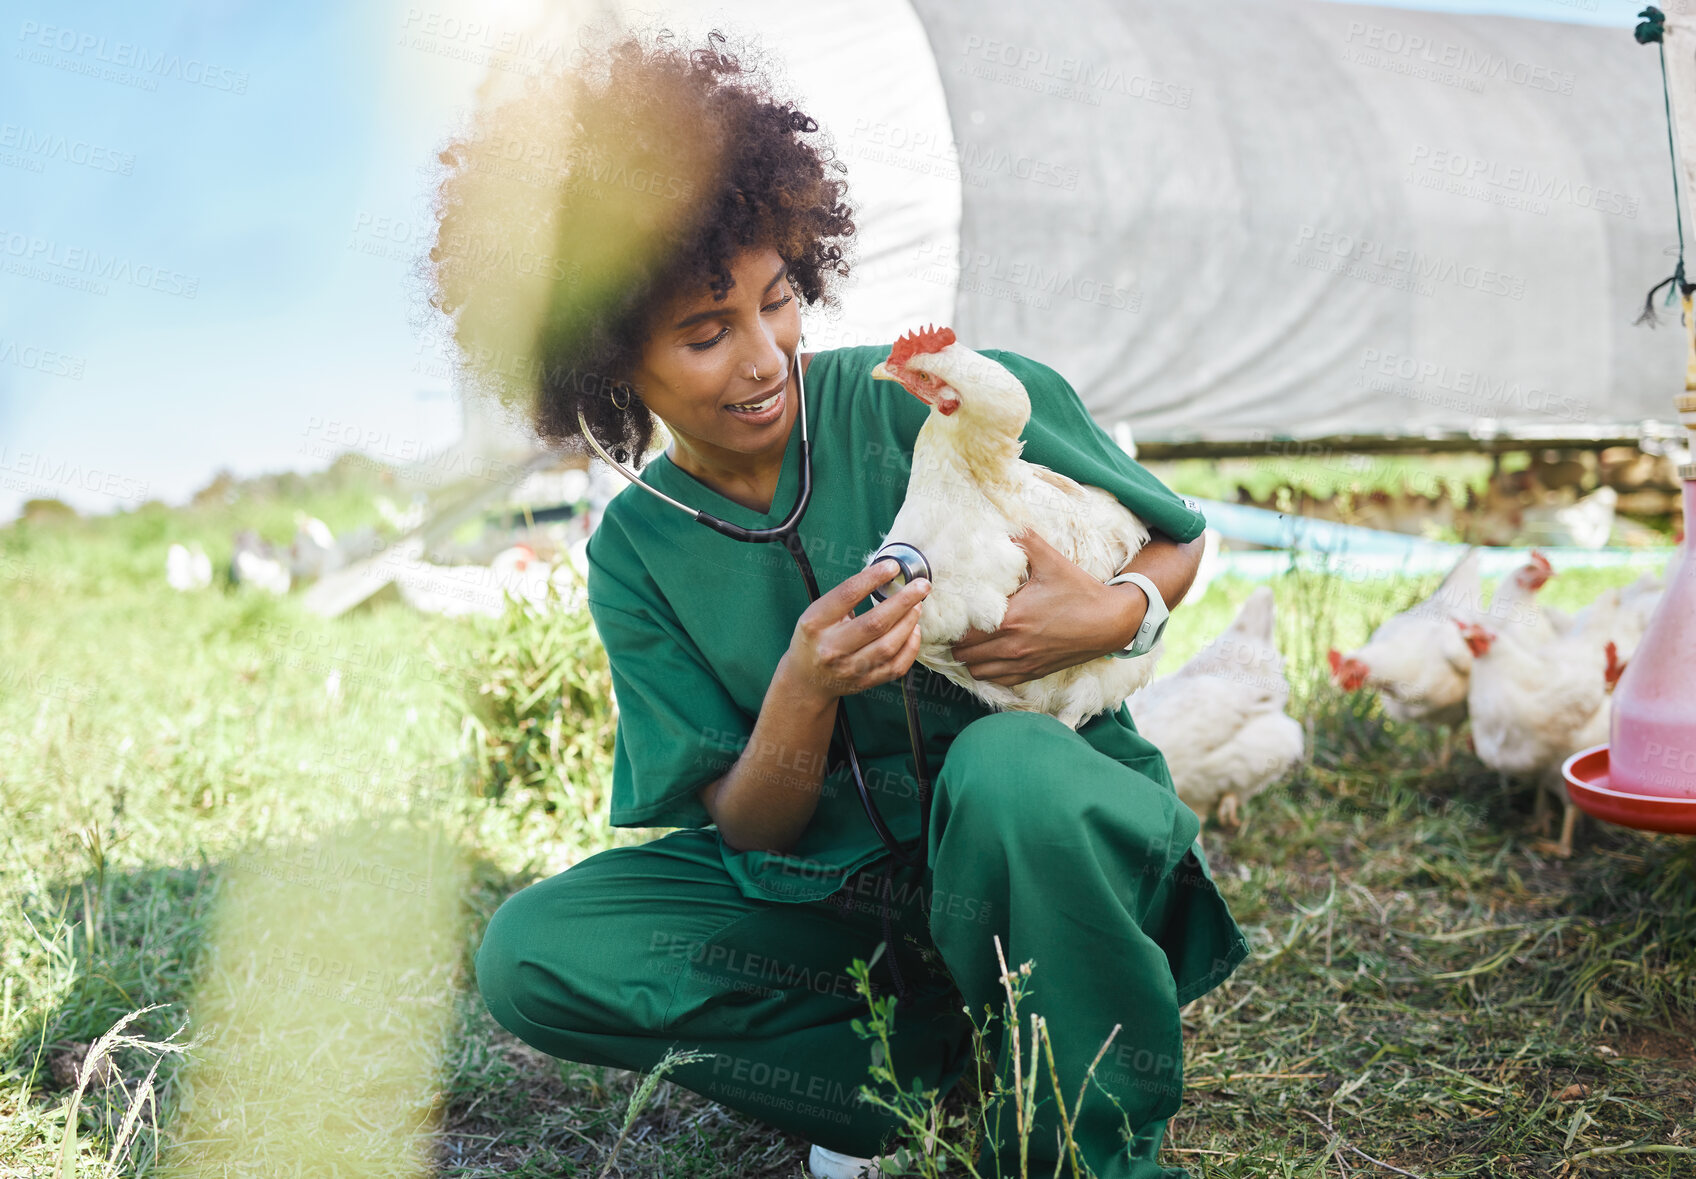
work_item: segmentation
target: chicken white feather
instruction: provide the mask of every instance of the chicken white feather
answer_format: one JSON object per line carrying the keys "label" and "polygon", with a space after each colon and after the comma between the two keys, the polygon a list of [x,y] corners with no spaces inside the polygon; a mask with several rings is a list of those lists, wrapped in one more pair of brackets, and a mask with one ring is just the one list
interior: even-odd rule
{"label": "chicken white feather", "polygon": [[1175,673],[1157,679],[1131,697],[1128,706],[1138,730],[1162,751],[1180,798],[1202,819],[1215,814],[1223,824],[1236,825],[1239,806],[1292,771],[1304,756],[1304,728],[1285,713],[1289,692],[1282,657],[1274,642],[1275,622],[1273,592],[1263,585],[1253,592],[1229,628]]}
{"label": "chicken white feather", "polygon": [[1546,805],[1545,790],[1558,796],[1566,810],[1556,855],[1569,856],[1577,811],[1564,790],[1560,766],[1571,753],[1608,740],[1610,719],[1610,684],[1617,676],[1617,650],[1610,636],[1620,604],[1621,590],[1607,590],[1580,615],[1568,633],[1551,640],[1534,638],[1512,627],[1498,631],[1477,622],[1460,626],[1475,656],[1468,699],[1475,748],[1482,763],[1504,775],[1533,777],[1538,783],[1538,816],[1543,815]]}
{"label": "chicken white feather", "polygon": [[1120,572],[1149,539],[1148,526],[1111,494],[1022,459],[1020,434],[1030,417],[1030,399],[1021,382],[1005,365],[952,341],[934,351],[918,351],[894,367],[881,364],[873,375],[899,381],[933,407],[915,443],[906,499],[883,540],[911,543],[927,556],[933,587],[920,609],[920,662],[998,709],[1046,712],[1074,729],[1087,717],[1114,708],[1151,678],[1160,649],[1135,658],[1100,658],[1010,687],[977,680],[950,650],[968,630],[993,631],[1001,626],[1010,596],[1029,578],[1027,555],[1012,539],[1030,528],[1090,575],[1104,581]]}
{"label": "chicken white feather", "polygon": [[1465,720],[1472,655],[1453,620],[1471,621],[1478,616],[1481,589],[1478,550],[1472,549],[1465,554],[1430,597],[1385,621],[1375,630],[1366,645],[1345,656],[1330,652],[1333,681],[1346,690],[1369,689],[1378,692],[1386,714],[1398,722],[1455,726]]}

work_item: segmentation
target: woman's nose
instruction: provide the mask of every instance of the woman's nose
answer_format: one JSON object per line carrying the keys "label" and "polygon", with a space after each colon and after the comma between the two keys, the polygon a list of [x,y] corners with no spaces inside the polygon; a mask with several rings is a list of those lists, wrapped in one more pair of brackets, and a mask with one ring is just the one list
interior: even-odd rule
{"label": "woman's nose", "polygon": [[788,359],[784,351],[779,347],[774,339],[768,339],[765,347],[758,350],[747,362],[745,372],[749,375],[757,374],[759,380],[764,381],[776,379],[784,372]]}

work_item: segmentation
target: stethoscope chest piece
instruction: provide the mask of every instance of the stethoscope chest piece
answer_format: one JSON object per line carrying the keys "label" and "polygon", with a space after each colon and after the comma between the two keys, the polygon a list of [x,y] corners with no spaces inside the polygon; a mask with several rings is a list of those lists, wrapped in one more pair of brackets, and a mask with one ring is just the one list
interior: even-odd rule
{"label": "stethoscope chest piece", "polygon": [[886,544],[876,552],[868,563],[868,567],[884,560],[894,560],[900,567],[900,572],[891,579],[871,591],[871,597],[877,601],[883,601],[911,581],[921,578],[931,579],[931,571],[927,560],[922,552],[910,544],[897,541]]}

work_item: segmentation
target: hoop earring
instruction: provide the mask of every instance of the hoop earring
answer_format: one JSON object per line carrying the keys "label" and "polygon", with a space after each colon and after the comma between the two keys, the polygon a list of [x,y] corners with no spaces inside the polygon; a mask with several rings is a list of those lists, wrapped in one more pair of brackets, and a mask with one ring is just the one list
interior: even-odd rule
{"label": "hoop earring", "polygon": [[[632,391],[628,384],[621,384],[609,395],[615,408],[621,411],[628,410]],[[618,400],[617,393],[621,390],[625,393],[625,399],[621,404]]]}

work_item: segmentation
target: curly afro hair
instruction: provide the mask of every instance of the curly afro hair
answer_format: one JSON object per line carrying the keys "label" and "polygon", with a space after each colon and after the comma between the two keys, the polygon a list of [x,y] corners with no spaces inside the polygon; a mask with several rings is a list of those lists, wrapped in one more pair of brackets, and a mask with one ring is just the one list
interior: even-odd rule
{"label": "curly afro hair", "polygon": [[849,275],[845,249],[855,230],[842,163],[814,119],[775,94],[761,71],[742,64],[749,51],[724,52],[725,35],[714,30],[703,48],[680,48],[669,30],[654,36],[614,31],[611,44],[574,52],[572,66],[527,79],[518,97],[480,109],[470,129],[445,147],[435,197],[436,238],[423,271],[431,305],[452,318],[460,379],[473,391],[491,394],[547,446],[585,453],[577,418],[579,407],[602,445],[644,456],[652,443],[656,421],[629,383],[657,315],[679,294],[705,288],[722,300],[731,288],[730,261],[745,248],[771,247],[788,263],[790,280],[806,303],[836,310],[835,278]]}

